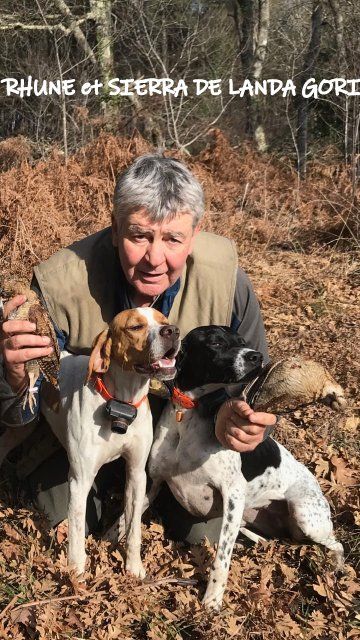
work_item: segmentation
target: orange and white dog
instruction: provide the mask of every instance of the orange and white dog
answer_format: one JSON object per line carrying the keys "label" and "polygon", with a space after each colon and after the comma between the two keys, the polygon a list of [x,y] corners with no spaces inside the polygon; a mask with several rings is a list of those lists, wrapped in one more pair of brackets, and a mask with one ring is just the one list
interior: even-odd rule
{"label": "orange and white dog", "polygon": [[[60,405],[57,414],[43,402],[40,409],[67,452],[70,464],[69,477],[69,507],[68,511],[69,535],[68,564],[80,574],[85,570],[86,557],[85,548],[85,522],[87,497],[95,477],[101,466],[122,456],[126,461],[125,512],[126,528],[126,570],[143,579],[145,572],[140,558],[141,539],[141,516],[146,488],[146,477],[145,466],[153,439],[152,418],[147,396],[151,378],[170,379],[175,376],[175,359],[180,343],[178,327],[169,324],[167,319],[159,312],[151,308],[137,308],[119,313],[110,324],[95,340],[90,358],[86,356],[65,355],[61,358],[59,383],[60,391]],[[137,415],[124,434],[114,433],[111,429],[111,419],[105,412],[106,401],[110,398],[137,407]]]}

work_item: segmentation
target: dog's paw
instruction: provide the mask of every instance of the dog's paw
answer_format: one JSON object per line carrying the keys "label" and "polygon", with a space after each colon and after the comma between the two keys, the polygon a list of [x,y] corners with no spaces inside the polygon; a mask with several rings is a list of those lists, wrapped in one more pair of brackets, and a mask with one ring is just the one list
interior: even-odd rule
{"label": "dog's paw", "polygon": [[146,574],[146,572],[141,562],[136,562],[138,563],[132,562],[127,562],[126,565],[126,571],[130,573],[141,580],[145,578]]}
{"label": "dog's paw", "polygon": [[344,555],[344,551],[342,546],[339,542],[339,547],[330,551],[329,553],[329,557],[331,568],[334,573],[342,573],[344,570],[345,560]]}
{"label": "dog's paw", "polygon": [[72,558],[69,554],[67,561],[68,570],[75,576],[77,576],[78,581],[79,580],[81,579],[85,580],[86,562],[86,557],[83,558],[85,559]]}
{"label": "dog's paw", "polygon": [[213,612],[218,612],[221,610],[222,602],[222,594],[216,593],[212,593],[207,589],[204,596],[202,600],[202,605],[208,610],[215,611]]}

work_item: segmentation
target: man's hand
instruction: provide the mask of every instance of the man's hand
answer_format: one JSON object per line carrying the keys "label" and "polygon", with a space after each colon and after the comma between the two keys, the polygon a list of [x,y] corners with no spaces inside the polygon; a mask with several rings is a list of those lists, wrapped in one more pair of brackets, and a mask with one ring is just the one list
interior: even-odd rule
{"label": "man's hand", "polygon": [[228,399],[220,408],[217,415],[215,429],[216,436],[220,443],[225,447],[241,453],[254,450],[263,440],[267,427],[276,425],[277,420],[274,414],[259,412],[255,412],[245,401],[237,399]]}
{"label": "man's hand", "polygon": [[28,377],[25,368],[25,362],[44,356],[49,355],[53,349],[49,346],[50,340],[48,337],[35,335],[36,325],[25,320],[7,320],[10,313],[26,301],[26,297],[22,295],[17,295],[10,299],[4,306],[4,319],[0,327],[0,352],[3,354],[6,379],[15,393],[20,392],[28,383]]}

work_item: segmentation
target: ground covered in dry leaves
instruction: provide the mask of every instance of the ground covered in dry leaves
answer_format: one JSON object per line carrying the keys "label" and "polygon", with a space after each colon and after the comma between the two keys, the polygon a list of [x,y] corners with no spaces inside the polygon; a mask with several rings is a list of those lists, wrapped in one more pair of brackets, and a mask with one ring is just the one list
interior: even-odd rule
{"label": "ground covered in dry leaves", "polygon": [[[148,577],[143,584],[125,574],[122,549],[110,549],[107,543],[88,538],[89,570],[85,584],[79,582],[66,569],[66,526],[50,531],[44,517],[11,492],[3,474],[0,487],[0,639],[124,638],[161,640],[241,638],[255,640],[291,638],[341,640],[360,637],[359,586],[356,577],[360,555],[359,454],[359,264],[356,259],[358,249],[359,211],[349,169],[334,159],[330,148],[322,163],[312,164],[306,184],[300,185],[287,159],[271,157],[259,158],[245,147],[234,151],[218,130],[213,131],[206,149],[197,157],[186,160],[205,186],[207,198],[205,228],[236,239],[240,263],[250,274],[260,300],[273,357],[298,353],[319,359],[347,390],[350,406],[344,416],[316,406],[295,413],[290,420],[282,419],[276,436],[315,472],[331,504],[337,533],[345,545],[346,567],[343,574],[335,577],[322,548],[276,541],[255,545],[240,542],[234,553],[224,607],[220,614],[210,615],[198,604],[206,583],[206,572],[215,551],[208,545],[187,548],[164,539],[161,523],[143,525],[143,552]],[[69,159],[67,169],[56,149],[47,159],[33,164],[29,142],[21,138],[0,143],[0,274],[30,275],[32,266],[55,250],[108,224],[115,176],[136,156],[148,149],[140,138],[126,140],[104,135]]]}

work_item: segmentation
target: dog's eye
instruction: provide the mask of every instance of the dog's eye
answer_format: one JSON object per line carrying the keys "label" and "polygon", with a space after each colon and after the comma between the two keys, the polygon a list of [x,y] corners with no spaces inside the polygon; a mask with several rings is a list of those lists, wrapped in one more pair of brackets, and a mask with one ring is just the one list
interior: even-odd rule
{"label": "dog's eye", "polygon": [[127,327],[128,330],[133,331],[138,331],[144,328],[144,325],[135,325],[133,326]]}
{"label": "dog's eye", "polygon": [[221,344],[218,342],[213,342],[208,346],[215,347],[221,347]]}

